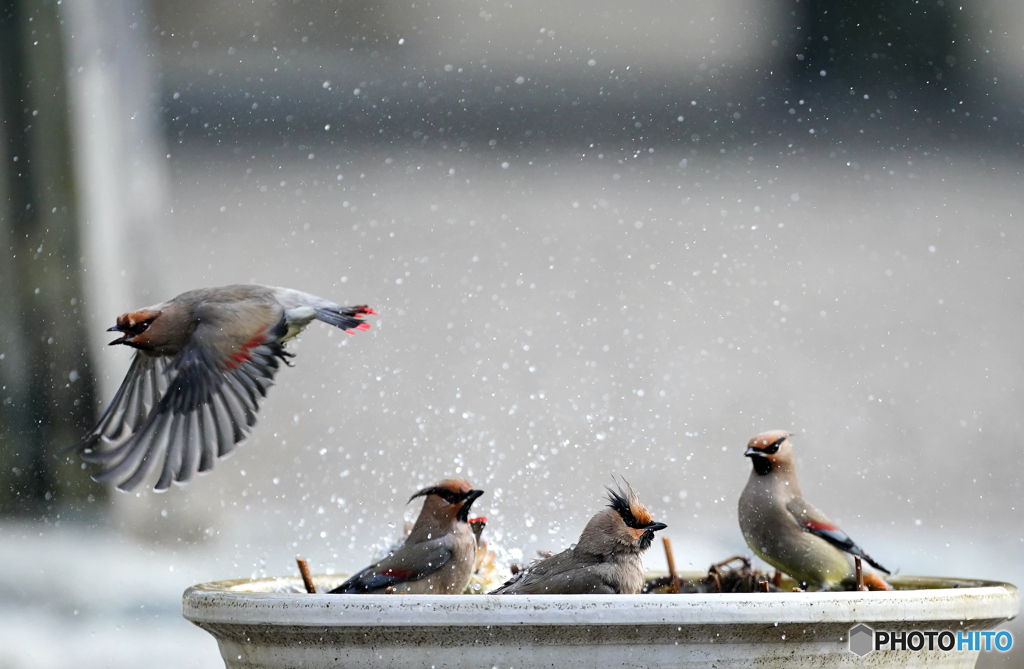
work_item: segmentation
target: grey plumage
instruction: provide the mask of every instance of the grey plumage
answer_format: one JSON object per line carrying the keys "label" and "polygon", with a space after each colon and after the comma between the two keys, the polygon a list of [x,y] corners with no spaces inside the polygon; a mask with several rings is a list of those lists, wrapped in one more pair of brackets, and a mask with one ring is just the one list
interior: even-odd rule
{"label": "grey plumage", "polygon": [[118,489],[133,490],[162,464],[155,490],[166,490],[172,482],[185,483],[196,472],[209,471],[217,459],[230,453],[254,426],[259,406],[280,367],[290,356],[283,345],[316,318],[350,331],[370,328],[361,318],[376,313],[367,306],[344,307],[296,290],[253,285],[236,285],[188,291],[166,302],[123,314],[110,330],[120,332],[122,337],[112,342],[137,349],[124,382],[94,428],[74,447],[84,460],[99,466],[95,480],[117,482]]}
{"label": "grey plumage", "polygon": [[381,560],[362,570],[331,591],[332,594],[374,594],[386,592],[390,587],[395,593],[410,594],[458,594],[464,591],[469,582],[476,563],[477,539],[468,522],[468,514],[473,503],[484,492],[473,488],[467,481],[452,478],[416,492],[410,500],[423,495],[425,501],[417,520],[404,543]]}
{"label": "grey plumage", "polygon": [[760,434],[750,440],[745,454],[752,459],[752,471],[738,502],[739,525],[749,547],[761,558],[776,568],[810,587],[828,589],[849,585],[854,575],[851,555],[856,555],[883,572],[889,572],[869,556],[826,516],[803,498],[798,482],[788,432],[773,431]]}
{"label": "grey plumage", "polygon": [[666,527],[663,523],[654,522],[650,513],[627,482],[625,491],[609,489],[609,507],[600,511],[588,522],[575,546],[551,557],[532,564],[490,594],[637,594],[644,585],[644,573],[641,555],[650,546],[654,533]]}

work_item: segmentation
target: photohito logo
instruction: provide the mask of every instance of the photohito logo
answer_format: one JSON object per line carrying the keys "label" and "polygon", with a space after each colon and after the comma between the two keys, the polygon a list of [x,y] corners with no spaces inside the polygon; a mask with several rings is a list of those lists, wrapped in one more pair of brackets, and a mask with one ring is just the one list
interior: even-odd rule
{"label": "photohito logo", "polygon": [[952,631],[948,630],[934,631],[897,631],[875,630],[864,624],[859,624],[849,630],[849,650],[857,656],[862,657],[874,651],[887,650],[897,650],[917,652],[923,650],[948,652],[953,651],[989,651],[1008,652],[1013,646],[1013,637],[1008,631]]}

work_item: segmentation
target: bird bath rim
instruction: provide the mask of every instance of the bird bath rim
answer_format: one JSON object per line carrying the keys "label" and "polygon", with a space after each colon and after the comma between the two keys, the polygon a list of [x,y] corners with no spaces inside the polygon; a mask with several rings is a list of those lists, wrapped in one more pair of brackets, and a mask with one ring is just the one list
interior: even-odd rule
{"label": "bird bath rim", "polygon": [[[998,581],[896,575],[890,580],[897,589],[890,592],[787,592],[606,595],[339,595],[273,591],[286,587],[301,588],[301,580],[294,578],[239,579],[197,584],[183,594],[183,616],[195,624],[243,624],[341,627],[371,625],[378,626],[609,625],[675,624],[680,625],[791,623],[849,623],[889,621],[933,621],[1010,620],[1019,613],[1020,597],[1016,586]],[[343,575],[313,577],[320,589],[327,589],[343,581]],[[685,578],[700,578],[701,572],[679,574]]]}

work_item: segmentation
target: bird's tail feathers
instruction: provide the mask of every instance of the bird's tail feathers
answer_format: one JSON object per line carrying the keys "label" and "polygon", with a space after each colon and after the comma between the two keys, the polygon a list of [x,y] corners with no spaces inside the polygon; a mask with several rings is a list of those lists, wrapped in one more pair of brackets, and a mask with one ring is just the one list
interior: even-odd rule
{"label": "bird's tail feathers", "polygon": [[356,330],[369,330],[371,325],[363,320],[367,315],[377,315],[373,308],[365,305],[345,306],[333,305],[329,307],[316,307],[315,312],[315,318],[321,321],[337,327],[347,332],[351,333]]}

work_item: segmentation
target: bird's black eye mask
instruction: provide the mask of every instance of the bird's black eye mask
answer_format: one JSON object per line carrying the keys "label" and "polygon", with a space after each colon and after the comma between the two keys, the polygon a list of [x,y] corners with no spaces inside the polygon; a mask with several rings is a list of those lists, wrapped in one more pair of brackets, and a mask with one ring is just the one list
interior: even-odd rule
{"label": "bird's black eye mask", "polygon": [[631,509],[628,499],[622,491],[615,491],[608,487],[608,493],[609,507],[616,511],[620,516],[626,526],[635,529],[645,529],[655,524],[653,521],[648,523],[643,523],[636,519]]}
{"label": "bird's black eye mask", "polygon": [[774,455],[780,450],[781,444],[789,437],[783,437],[762,448],[756,448],[752,449],[758,452],[756,453],[751,453],[751,455]]}
{"label": "bird's black eye mask", "polygon": [[436,486],[421,490],[411,496],[407,503],[412,501],[417,497],[423,496],[436,495],[440,497],[450,504],[456,504],[462,501],[468,497],[470,493],[458,493],[443,487]]}
{"label": "bird's black eye mask", "polygon": [[772,471],[772,462],[765,456],[777,454],[781,445],[788,437],[783,437],[762,448],[753,448],[748,450],[748,454],[751,458],[754,469],[758,475],[762,476],[766,475]]}
{"label": "bird's black eye mask", "polygon": [[136,336],[146,331],[154,321],[156,317],[151,317],[140,322],[136,324],[126,331]]}
{"label": "bird's black eye mask", "polygon": [[467,492],[456,492],[444,487],[436,486],[421,490],[410,497],[409,502],[417,497],[422,496],[436,495],[442,498],[449,504],[453,505],[463,503],[457,514],[456,519],[463,522],[468,522],[468,515],[474,501],[479,497],[485,493],[481,490],[470,490]]}
{"label": "bird's black eye mask", "polygon": [[108,345],[125,344],[131,339],[140,335],[146,331],[155,320],[156,316],[151,317],[133,324],[123,323],[119,320],[118,324],[108,329],[107,332],[118,332],[122,334],[121,338],[113,341]]}
{"label": "bird's black eye mask", "polygon": [[155,319],[155,316],[135,323],[123,323],[119,321],[115,326],[108,328],[107,332],[120,332],[132,336],[136,336],[145,332]]}
{"label": "bird's black eye mask", "polygon": [[763,449],[762,449],[764,453],[770,455],[774,454],[778,452],[780,448],[782,443],[786,440],[787,437],[782,437]]}

